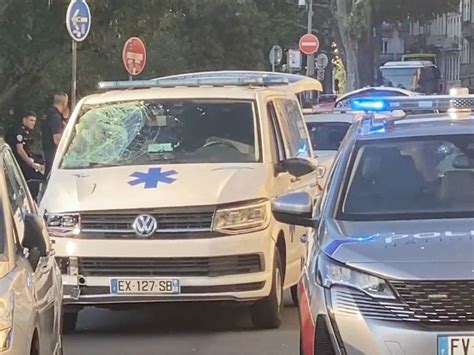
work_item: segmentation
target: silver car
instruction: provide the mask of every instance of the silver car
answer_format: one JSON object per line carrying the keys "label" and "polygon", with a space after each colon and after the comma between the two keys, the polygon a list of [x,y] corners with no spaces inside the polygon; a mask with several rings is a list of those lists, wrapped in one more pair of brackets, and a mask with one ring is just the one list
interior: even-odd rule
{"label": "silver car", "polygon": [[309,133],[314,154],[318,162],[317,171],[318,183],[322,188],[326,184],[328,173],[332,166],[341,143],[354,120],[354,114],[348,113],[335,113],[326,113],[306,115],[304,116],[307,127]]}
{"label": "silver car", "polygon": [[62,354],[61,331],[61,305],[62,299],[61,276],[50,247],[49,239],[43,221],[37,214],[37,208],[29,193],[26,183],[11,151],[4,142],[0,141],[1,164],[0,175],[0,227],[1,231],[0,238],[0,354],[25,355],[41,355]]}
{"label": "silver car", "polygon": [[385,116],[379,121],[370,114],[350,129],[342,145],[322,196],[315,204],[307,193],[299,192],[283,196],[273,202],[273,214],[281,222],[315,228],[309,260],[299,285],[299,304],[301,328],[301,354],[407,354],[474,355],[474,119],[470,111],[474,96],[450,97],[439,96],[420,98],[390,98],[358,104],[368,109],[394,107],[415,111],[429,107],[446,110],[450,107],[449,114],[401,116]]}

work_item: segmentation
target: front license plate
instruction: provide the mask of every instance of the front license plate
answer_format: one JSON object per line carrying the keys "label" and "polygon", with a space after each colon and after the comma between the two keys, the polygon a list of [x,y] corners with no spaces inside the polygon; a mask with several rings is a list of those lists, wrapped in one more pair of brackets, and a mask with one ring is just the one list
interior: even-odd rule
{"label": "front license plate", "polygon": [[470,336],[438,336],[438,355],[474,355],[474,335]]}
{"label": "front license plate", "polygon": [[111,279],[110,286],[110,290],[112,294],[180,294],[180,287],[179,280],[175,279]]}

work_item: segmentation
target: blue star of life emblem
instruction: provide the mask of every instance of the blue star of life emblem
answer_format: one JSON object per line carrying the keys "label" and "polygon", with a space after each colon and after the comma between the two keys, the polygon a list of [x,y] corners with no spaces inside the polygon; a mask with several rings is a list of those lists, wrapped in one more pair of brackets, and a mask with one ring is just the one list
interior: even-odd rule
{"label": "blue star of life emblem", "polygon": [[161,167],[157,168],[149,168],[147,173],[141,172],[135,172],[130,175],[133,179],[128,182],[129,185],[134,186],[138,185],[143,184],[145,189],[157,188],[160,183],[171,184],[177,180],[171,176],[178,174],[175,170],[162,171]]}

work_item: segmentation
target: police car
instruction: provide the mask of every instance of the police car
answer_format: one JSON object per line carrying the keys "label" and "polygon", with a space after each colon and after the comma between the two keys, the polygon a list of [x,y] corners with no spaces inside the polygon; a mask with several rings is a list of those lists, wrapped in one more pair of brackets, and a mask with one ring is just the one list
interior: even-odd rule
{"label": "police car", "polygon": [[[343,142],[322,197],[315,202],[306,193],[290,193],[275,200],[272,207],[275,217],[282,222],[315,228],[311,254],[299,287],[302,354],[474,354],[474,120],[471,110],[474,106],[474,97],[459,89],[450,96],[360,98],[352,101],[353,109],[367,111],[358,123],[351,128]],[[441,114],[415,114],[419,110],[424,112],[427,108],[446,112]],[[379,115],[376,111],[393,112]]]}

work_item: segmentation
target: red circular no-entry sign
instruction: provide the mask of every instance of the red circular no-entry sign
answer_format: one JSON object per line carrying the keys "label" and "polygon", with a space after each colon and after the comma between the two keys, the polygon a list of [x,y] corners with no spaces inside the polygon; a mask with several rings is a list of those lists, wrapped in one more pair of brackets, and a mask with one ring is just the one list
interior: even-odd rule
{"label": "red circular no-entry sign", "polygon": [[307,55],[311,55],[317,52],[320,44],[318,39],[315,35],[311,34],[304,34],[300,39],[299,44],[299,48],[301,52]]}
{"label": "red circular no-entry sign", "polygon": [[125,43],[123,48],[122,57],[124,65],[126,69],[129,74],[134,76],[139,75],[143,71],[146,64],[146,59],[147,59],[145,46],[143,42],[140,38],[136,37],[130,37]]}

